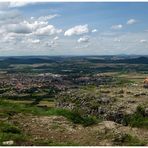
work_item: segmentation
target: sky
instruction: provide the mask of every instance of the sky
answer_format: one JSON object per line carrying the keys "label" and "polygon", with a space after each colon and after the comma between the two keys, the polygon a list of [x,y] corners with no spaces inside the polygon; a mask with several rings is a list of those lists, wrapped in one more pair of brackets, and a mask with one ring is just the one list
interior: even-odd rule
{"label": "sky", "polygon": [[0,56],[13,56],[36,55],[45,55],[49,56],[56,55],[106,55],[127,54],[131,54],[148,55],[148,20],[147,16],[148,12],[148,2],[143,3],[141,2],[135,3],[137,2],[73,2],[75,3],[69,2],[30,2],[32,3],[24,2],[0,2]]}

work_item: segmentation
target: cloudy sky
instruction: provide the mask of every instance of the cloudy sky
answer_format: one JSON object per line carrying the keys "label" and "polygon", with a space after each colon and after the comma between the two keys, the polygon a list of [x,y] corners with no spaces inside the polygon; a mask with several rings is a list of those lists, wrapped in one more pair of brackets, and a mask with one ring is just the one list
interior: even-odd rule
{"label": "cloudy sky", "polygon": [[65,2],[57,3],[50,2],[42,3],[24,3],[26,2],[18,3],[10,2],[6,3],[0,3],[0,56],[15,55],[95,55],[130,54],[148,54],[148,20],[147,16],[148,12],[148,3],[119,3],[115,2],[109,3],[87,3],[83,2],[71,3],[63,3]]}

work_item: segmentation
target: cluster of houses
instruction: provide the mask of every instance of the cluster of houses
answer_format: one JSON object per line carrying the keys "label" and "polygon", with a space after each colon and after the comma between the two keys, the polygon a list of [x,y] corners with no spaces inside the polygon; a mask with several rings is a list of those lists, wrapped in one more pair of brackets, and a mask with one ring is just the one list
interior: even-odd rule
{"label": "cluster of houses", "polygon": [[24,74],[20,73],[18,74],[6,74],[0,81],[0,88],[4,90],[7,90],[9,88],[14,91],[17,92],[25,92],[25,90],[28,90],[32,88],[41,89],[53,87],[57,87],[57,89],[63,89],[64,87],[63,83],[62,85],[63,78],[62,80],[62,76],[58,75],[51,74],[42,74],[44,75],[38,74],[33,74],[35,75],[28,74]]}
{"label": "cluster of houses", "polygon": [[18,91],[21,90],[28,89],[33,87],[38,88],[47,88],[51,86],[53,86],[60,90],[65,90],[66,88],[89,84],[94,84],[98,85],[106,83],[112,80],[112,78],[111,77],[101,76],[80,76],[75,78],[63,75],[47,73],[39,74],[25,74],[20,73],[16,74],[6,74],[4,78],[0,80],[0,84],[1,88],[10,87]]}
{"label": "cluster of houses", "polygon": [[74,80],[76,84],[83,85],[94,85],[99,86],[100,85],[104,85],[108,83],[113,81],[113,77],[104,75],[95,75],[91,76],[85,76],[79,77]]}

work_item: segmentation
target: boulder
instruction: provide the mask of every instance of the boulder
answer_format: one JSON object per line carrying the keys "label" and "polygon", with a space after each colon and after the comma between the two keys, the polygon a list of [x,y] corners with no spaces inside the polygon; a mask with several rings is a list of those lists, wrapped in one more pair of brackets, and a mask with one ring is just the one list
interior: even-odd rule
{"label": "boulder", "polygon": [[147,116],[148,118],[148,108],[145,108],[145,116]]}
{"label": "boulder", "polygon": [[123,119],[124,115],[122,111],[112,111],[114,112],[109,112],[107,115],[107,120],[113,121],[121,124],[122,122],[123,124]]}
{"label": "boulder", "polygon": [[106,104],[110,103],[110,98],[105,97],[101,97],[103,98],[100,98],[100,103]]}
{"label": "boulder", "polygon": [[8,141],[3,141],[2,144],[5,145],[9,145],[9,146],[14,144],[14,141],[12,140]]}

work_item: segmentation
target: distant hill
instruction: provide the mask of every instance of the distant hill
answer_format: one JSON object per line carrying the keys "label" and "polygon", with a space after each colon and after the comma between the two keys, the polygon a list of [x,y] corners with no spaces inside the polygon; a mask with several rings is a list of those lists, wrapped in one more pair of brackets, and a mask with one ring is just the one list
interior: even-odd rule
{"label": "distant hill", "polygon": [[23,58],[25,57],[9,57],[11,58],[6,58],[1,61],[1,62],[5,63],[14,64],[34,64],[43,63],[47,63],[56,62],[54,60],[45,58],[31,57],[26,58],[28,57]]}
{"label": "distant hill", "polygon": [[148,64],[148,57],[141,57],[137,58],[129,59],[118,60],[115,62],[122,63],[135,64]]}
{"label": "distant hill", "polygon": [[54,56],[56,57],[44,56],[23,56],[21,57],[0,57],[0,62],[1,66],[3,64],[7,65],[12,64],[31,64],[48,63],[54,63],[64,61],[76,61],[74,60],[88,61],[94,63],[119,63],[136,64],[148,64],[148,57],[144,56],[137,57],[133,56],[82,56],[68,57]]}
{"label": "distant hill", "polygon": [[135,64],[148,64],[148,57],[140,57],[136,58],[128,58],[122,59],[124,58],[120,59],[87,59],[91,62],[96,63],[120,63]]}

